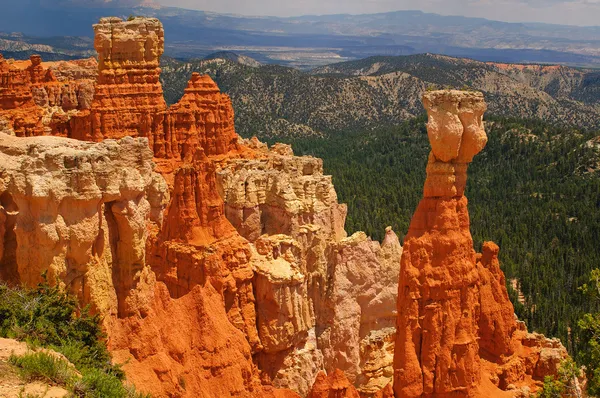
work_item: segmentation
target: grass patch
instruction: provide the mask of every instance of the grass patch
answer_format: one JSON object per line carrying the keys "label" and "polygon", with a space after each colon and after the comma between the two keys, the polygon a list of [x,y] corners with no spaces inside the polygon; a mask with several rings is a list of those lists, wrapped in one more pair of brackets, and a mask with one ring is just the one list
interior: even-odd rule
{"label": "grass patch", "polygon": [[136,392],[133,387],[125,385],[115,376],[93,369],[84,374],[82,378],[76,381],[72,388],[74,395],[78,397],[101,398],[145,398],[151,396]]}
{"label": "grass patch", "polygon": [[28,382],[36,380],[42,381],[54,385],[67,386],[74,381],[77,376],[75,372],[69,364],[69,363],[50,354],[45,352],[37,352],[18,356],[12,355],[9,359],[9,363],[17,367],[21,378]]}

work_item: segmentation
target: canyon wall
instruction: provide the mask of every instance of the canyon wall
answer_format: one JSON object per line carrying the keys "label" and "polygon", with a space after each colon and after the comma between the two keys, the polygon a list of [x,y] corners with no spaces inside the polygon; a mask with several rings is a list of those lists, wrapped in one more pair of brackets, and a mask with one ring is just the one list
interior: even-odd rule
{"label": "canyon wall", "polygon": [[146,140],[127,137],[119,141],[107,141],[96,145],[59,137],[42,137],[20,138],[0,133],[0,211],[3,215],[3,254],[0,264],[0,276],[7,282],[34,285],[41,281],[44,273],[49,282],[57,281],[78,297],[82,303],[91,304],[93,309],[107,317],[116,316],[119,310],[125,313],[138,313],[146,311],[145,297],[153,287],[154,275],[145,262],[146,225],[152,224],[160,225],[161,219],[153,216],[161,214],[168,200],[168,190],[163,178],[153,171],[152,153],[148,148]]}
{"label": "canyon wall", "polygon": [[523,324],[517,321],[506,289],[505,280],[498,261],[498,246],[491,242],[484,243],[482,255],[475,253],[469,227],[467,199],[464,195],[467,178],[467,168],[473,157],[483,149],[487,141],[482,119],[486,107],[482,93],[458,91],[435,91],[424,94],[423,100],[428,116],[427,132],[431,145],[423,198],[417,207],[404,242],[398,290],[398,306],[397,330],[394,360],[394,391],[396,397],[493,396],[529,396],[532,387],[546,375],[556,374],[560,363],[568,354],[558,341],[527,333]]}
{"label": "canyon wall", "polygon": [[137,389],[159,396],[186,397],[287,397],[304,396],[391,397],[393,380],[397,396],[467,394],[484,388],[520,391],[554,370],[565,352],[558,342],[527,334],[523,325],[515,320],[497,258],[498,247],[488,242],[480,256],[473,251],[464,194],[467,163],[486,144],[481,119],[485,107],[481,94],[448,92],[432,93],[425,98],[432,146],[424,198],[413,218],[404,249],[390,227],[382,243],[373,241],[360,231],[348,237],[344,227],[347,207],[339,202],[330,176],[324,175],[321,159],[295,156],[290,145],[276,144],[270,148],[256,139],[242,140],[235,132],[232,102],[209,77],[193,73],[181,100],[167,109],[158,78],[164,43],[163,25],[153,18],[102,18],[94,28],[98,59],[43,64],[37,56],[26,62],[0,60],[0,131],[0,178],[0,278],[11,283],[36,283],[44,272],[104,316],[109,348]]}

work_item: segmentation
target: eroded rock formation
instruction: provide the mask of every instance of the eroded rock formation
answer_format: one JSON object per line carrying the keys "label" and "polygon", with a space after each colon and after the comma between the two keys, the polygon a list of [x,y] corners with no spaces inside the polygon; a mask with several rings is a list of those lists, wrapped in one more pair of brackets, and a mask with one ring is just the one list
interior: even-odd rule
{"label": "eroded rock formation", "polygon": [[498,247],[490,242],[484,243],[482,255],[475,253],[469,227],[469,216],[464,192],[467,178],[467,167],[475,155],[483,149],[487,141],[481,117],[486,108],[482,93],[455,91],[435,91],[424,94],[423,101],[428,114],[428,135],[432,148],[428,161],[424,195],[414,215],[404,242],[398,291],[398,308],[397,331],[394,361],[394,389],[396,397],[447,396],[480,396],[501,395],[503,391],[530,388],[533,378],[541,379],[536,369],[545,369],[544,374],[556,374],[558,361],[551,364],[543,357],[544,346],[553,346],[553,357],[566,358],[566,350],[558,343],[541,342],[531,343],[531,338],[517,321],[506,290],[505,281],[497,259]]}
{"label": "eroded rock formation", "polygon": [[[0,54],[0,131],[13,135],[24,137],[28,136],[51,135],[70,136],[70,128],[71,118],[82,111],[90,108],[94,91],[93,75],[89,74],[90,64],[96,61],[78,62],[42,63],[40,55],[32,55],[29,61],[4,60]],[[67,69],[71,70],[67,73],[63,73]]]}
{"label": "eroded rock formation", "polygon": [[310,157],[295,157],[289,145],[277,144],[269,149],[254,139],[243,142],[257,153],[254,159],[240,158],[220,162],[217,177],[219,190],[225,201],[225,215],[239,232],[252,243],[252,260],[260,345],[255,355],[259,366],[277,386],[291,388],[306,395],[320,369],[329,371],[342,370],[359,391],[371,396],[390,382],[392,374],[392,360],[395,330],[396,281],[401,251],[400,243],[390,228],[383,243],[373,242],[361,232],[347,239],[344,227],[346,206],[339,204],[330,176],[323,175],[322,160]]}
{"label": "eroded rock formation", "polygon": [[97,141],[107,138],[120,138],[124,136],[147,137],[152,141],[152,134],[161,134],[166,107],[159,78],[160,71],[159,63],[164,47],[164,32],[161,24],[157,19],[147,18],[136,18],[126,21],[113,17],[101,19],[94,27],[95,35],[94,46],[98,54],[98,74],[91,112],[78,115],[72,124],[72,138]]}
{"label": "eroded rock formation", "polygon": [[[168,190],[161,176],[153,172],[152,152],[148,149],[146,140],[129,138],[93,144],[55,137],[16,138],[0,133],[0,212],[5,214],[3,226],[4,253],[0,263],[3,279],[15,283],[19,282],[34,285],[40,281],[45,271],[49,282],[58,281],[79,297],[82,302],[92,304],[94,309],[106,317],[122,314],[142,313],[148,309],[139,297],[148,295],[148,289],[153,289],[154,276],[145,262],[146,224],[161,221],[150,216],[161,213],[168,200]],[[149,193],[156,196],[149,201]],[[152,209],[151,201],[158,208]]]}
{"label": "eroded rock formation", "polygon": [[346,377],[342,371],[336,369],[327,375],[323,372],[319,372],[317,376],[313,387],[307,397],[308,398],[358,398],[360,397],[358,392]]}

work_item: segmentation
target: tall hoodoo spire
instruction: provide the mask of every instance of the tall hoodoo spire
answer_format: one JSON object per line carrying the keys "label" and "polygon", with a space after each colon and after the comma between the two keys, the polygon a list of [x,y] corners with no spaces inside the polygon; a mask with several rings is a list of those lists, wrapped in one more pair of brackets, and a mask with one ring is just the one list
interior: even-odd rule
{"label": "tall hoodoo spire", "polygon": [[427,131],[432,150],[429,155],[423,198],[417,207],[404,242],[398,290],[396,338],[394,356],[394,393],[396,397],[450,397],[529,396],[532,390],[538,388],[546,375],[556,375],[561,361],[568,355],[558,340],[548,339],[538,334],[528,334],[525,325],[517,320],[506,288],[505,279],[498,260],[499,247],[492,242],[484,242],[481,254],[474,251],[465,191],[468,165],[487,143],[482,117],[486,107],[482,93],[451,90],[427,92],[422,99],[428,114]]}
{"label": "tall hoodoo spire", "polygon": [[469,227],[469,216],[464,192],[467,178],[467,168],[473,157],[483,149],[488,140],[481,120],[486,107],[482,93],[444,90],[425,93],[423,100],[428,116],[427,130],[432,149],[428,161],[424,195],[413,217],[404,244],[399,285],[397,335],[394,364],[394,389],[397,397],[471,395],[481,386],[480,341],[480,322],[488,323],[490,317],[494,318],[491,345],[501,347],[502,353],[510,354],[507,343],[516,327],[512,308],[504,289],[508,316],[502,311],[482,314],[482,268],[474,249]]}

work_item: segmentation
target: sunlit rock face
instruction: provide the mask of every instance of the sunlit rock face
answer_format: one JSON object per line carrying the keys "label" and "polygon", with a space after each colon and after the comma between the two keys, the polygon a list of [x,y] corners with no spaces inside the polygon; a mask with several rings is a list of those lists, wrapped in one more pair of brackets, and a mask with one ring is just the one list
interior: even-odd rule
{"label": "sunlit rock face", "polygon": [[34,285],[40,281],[44,272],[49,282],[57,281],[105,317],[121,314],[138,314],[147,311],[155,276],[146,265],[145,256],[147,223],[161,224],[160,216],[166,204],[169,194],[164,179],[153,171],[154,165],[146,140],[128,138],[95,144],[57,137],[42,137],[20,138],[0,134],[0,211],[4,216],[3,229],[4,251],[1,264],[2,279],[15,283]]}
{"label": "sunlit rock face", "polygon": [[106,138],[120,138],[128,135],[134,137],[148,137],[151,141],[153,135],[161,134],[166,108],[161,85],[159,81],[160,70],[159,66],[160,58],[164,50],[164,31],[159,19],[147,18],[135,18],[125,21],[115,17],[101,18],[94,27],[95,37],[94,46],[98,54],[98,72],[91,111],[78,114],[71,123],[71,133],[73,138],[96,141],[100,141]]}
{"label": "sunlit rock face", "polygon": [[219,191],[225,202],[225,214],[237,231],[251,242],[258,326],[260,342],[255,355],[259,366],[277,386],[291,388],[303,395],[308,393],[319,370],[330,372],[341,369],[358,391],[370,396],[391,382],[396,310],[397,278],[402,248],[394,232],[389,228],[383,243],[374,242],[361,232],[347,238],[344,225],[347,208],[339,203],[330,176],[324,175],[322,161],[316,158],[295,156],[289,145],[277,144],[270,148],[254,139],[245,141],[245,145],[255,150],[256,157],[232,159],[220,162],[216,177]]}
{"label": "sunlit rock face", "polygon": [[0,132],[23,137],[43,135],[51,135],[70,136],[70,119],[82,111],[90,108],[94,91],[95,73],[90,74],[91,65],[96,65],[95,60],[68,61],[44,63],[39,55],[32,55],[28,61],[5,60],[0,53]]}
{"label": "sunlit rock face", "polygon": [[[396,397],[447,396],[487,396],[501,393],[509,388],[516,390],[505,394],[525,393],[524,389],[535,388],[535,370],[542,359],[543,344],[530,344],[524,349],[524,339],[530,340],[522,326],[518,324],[506,290],[504,277],[498,262],[498,246],[491,242],[484,243],[482,255],[475,252],[471,235],[465,190],[468,164],[484,147],[487,141],[482,119],[486,107],[482,93],[445,90],[425,93],[423,100],[428,116],[427,130],[432,149],[429,157],[423,198],[417,207],[404,242],[398,289],[398,305],[397,331],[394,359],[394,389]],[[566,357],[566,349],[558,344],[553,348],[556,355],[562,358]],[[558,371],[555,365],[547,374]]]}

